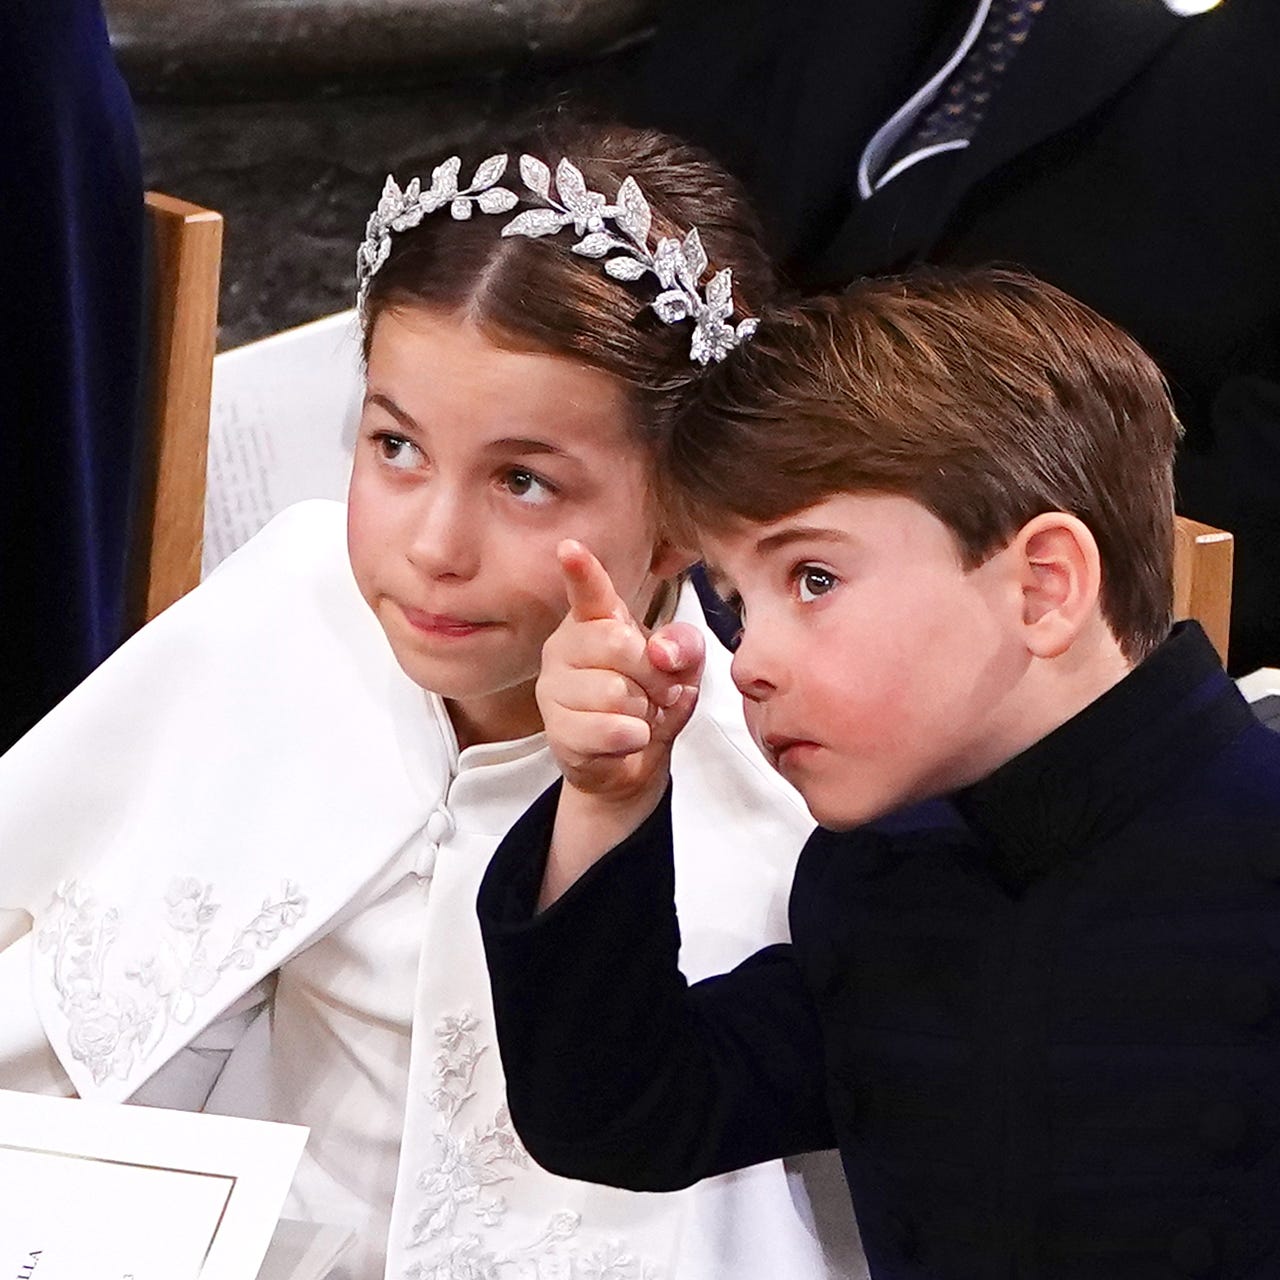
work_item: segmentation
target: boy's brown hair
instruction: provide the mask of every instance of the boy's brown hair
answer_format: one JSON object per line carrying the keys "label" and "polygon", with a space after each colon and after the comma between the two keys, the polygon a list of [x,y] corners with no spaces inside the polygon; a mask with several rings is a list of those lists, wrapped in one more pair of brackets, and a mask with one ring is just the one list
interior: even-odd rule
{"label": "boy's brown hair", "polygon": [[944,274],[935,272],[862,282],[840,297],[819,299],[767,316],[755,336],[708,377],[669,438],[666,462],[680,505],[695,524],[715,529],[737,518],[770,523],[842,491],[902,494],[920,502],[953,532],[966,570],[983,563],[1037,514],[1060,509],[1081,518],[1097,539],[1103,568],[1101,611],[1127,658],[1136,663],[1166,637],[1172,613],[1173,500],[1172,453],[1180,430],[1161,372],[1129,335],[1062,291],[1017,271],[989,269]]}

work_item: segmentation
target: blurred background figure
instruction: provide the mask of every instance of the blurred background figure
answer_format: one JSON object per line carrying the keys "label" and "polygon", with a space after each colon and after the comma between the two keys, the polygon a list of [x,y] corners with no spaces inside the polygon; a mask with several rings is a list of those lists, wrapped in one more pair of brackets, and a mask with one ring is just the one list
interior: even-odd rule
{"label": "blurred background figure", "polygon": [[134,481],[142,333],[143,208],[139,154],[128,92],[114,65],[98,0],[7,0],[0,8],[0,244],[0,354],[5,374],[0,384],[0,752],[13,742],[102,660],[123,637],[130,508]]}
{"label": "blurred background figure", "polygon": [[797,282],[825,288],[920,261],[959,265],[996,261],[1019,264],[1084,300],[1135,334],[1166,370],[1187,433],[1179,464],[1179,510],[1236,534],[1231,666],[1237,672],[1280,663],[1280,74],[1280,6],[1269,0],[945,0],[707,0],[668,4],[637,78],[631,115],[703,142],[743,178],[769,220]]}

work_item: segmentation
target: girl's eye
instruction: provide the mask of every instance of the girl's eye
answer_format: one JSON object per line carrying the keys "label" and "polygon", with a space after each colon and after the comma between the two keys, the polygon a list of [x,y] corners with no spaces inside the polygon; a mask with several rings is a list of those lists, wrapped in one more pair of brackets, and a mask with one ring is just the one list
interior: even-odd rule
{"label": "girl's eye", "polygon": [[834,589],[838,580],[834,574],[817,566],[804,564],[797,567],[793,574],[796,585],[797,595],[801,603],[809,603]]}
{"label": "girl's eye", "polygon": [[373,436],[373,441],[383,461],[393,468],[407,470],[419,466],[421,462],[421,455],[416,445],[405,437],[381,431]]}
{"label": "girl's eye", "polygon": [[509,492],[522,501],[530,505],[541,505],[551,500],[557,492],[554,486],[530,470],[523,468],[513,468],[503,475],[502,482]]}

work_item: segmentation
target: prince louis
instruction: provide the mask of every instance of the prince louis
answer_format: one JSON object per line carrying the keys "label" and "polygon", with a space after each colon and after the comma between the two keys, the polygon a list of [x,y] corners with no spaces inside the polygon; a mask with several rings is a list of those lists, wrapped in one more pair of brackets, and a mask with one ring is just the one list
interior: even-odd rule
{"label": "prince louis", "polygon": [[791,944],[767,948],[730,973],[690,986],[679,973],[670,808],[698,801],[670,789],[665,757],[696,695],[700,648],[681,626],[643,635],[585,548],[560,550],[573,611],[548,644],[538,698],[565,781],[526,813],[493,861],[479,898],[513,1118],[533,1156],[562,1175],[659,1191],[779,1155],[838,1146],[870,1267],[877,1280],[1157,1280],[1194,1275],[1259,1280],[1280,1275],[1280,742],[1253,718],[1196,623],[1170,624],[1175,420],[1159,371],[1127,336],[1069,297],[1024,275],[992,271],[864,283],[849,294],[772,316],[710,379],[673,436],[666,465],[710,563],[744,618],[733,670],[756,740],[822,823],[801,855],[790,902]]}

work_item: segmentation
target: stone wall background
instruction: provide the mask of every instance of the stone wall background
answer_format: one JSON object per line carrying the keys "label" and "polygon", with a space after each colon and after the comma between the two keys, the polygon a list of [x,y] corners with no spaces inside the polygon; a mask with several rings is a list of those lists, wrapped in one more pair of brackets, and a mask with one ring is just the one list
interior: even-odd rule
{"label": "stone wall background", "polygon": [[[354,254],[386,174],[424,174],[449,153],[479,159],[488,138],[508,134],[558,100],[607,113],[611,92],[637,58],[644,31],[633,32],[592,57],[540,59],[528,50],[511,65],[494,67],[478,56],[455,67],[427,62],[418,76],[410,65],[371,68],[353,47],[351,75],[297,78],[226,73],[221,81],[182,63],[181,47],[167,63],[152,54],[141,61],[121,48],[117,25],[112,28],[118,56],[134,94],[146,186],[216,209],[226,217],[218,347],[226,349],[352,305]],[[123,0],[107,0],[108,21],[118,9]],[[287,54],[276,52],[277,63],[287,65]]]}

